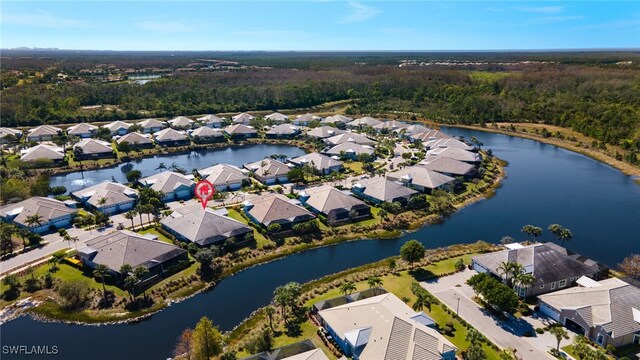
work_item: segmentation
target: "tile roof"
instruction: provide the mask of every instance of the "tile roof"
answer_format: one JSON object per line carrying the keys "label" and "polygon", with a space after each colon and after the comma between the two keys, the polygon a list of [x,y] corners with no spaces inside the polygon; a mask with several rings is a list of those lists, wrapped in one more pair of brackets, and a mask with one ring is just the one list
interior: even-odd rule
{"label": "tile roof", "polygon": [[256,162],[245,164],[243,167],[251,171],[257,175],[262,177],[270,175],[277,176],[275,177],[283,176],[289,173],[290,169],[287,165],[279,161],[268,158]]}
{"label": "tile roof", "polygon": [[207,124],[219,124],[223,122],[223,119],[217,116],[212,114],[208,114],[196,119],[206,125]]}
{"label": "tile roof", "polygon": [[43,144],[38,145],[21,151],[21,161],[34,161],[40,159],[61,160],[64,158],[63,149],[59,147]]}
{"label": "tile roof", "polygon": [[306,164],[311,164],[315,168],[321,171],[342,165],[342,162],[316,152],[308,154],[296,158],[290,159],[290,162],[301,165]]}
{"label": "tile roof", "polygon": [[174,191],[183,186],[190,187],[195,185],[195,182],[184,175],[176,172],[168,171],[163,171],[163,172],[147,177],[141,179],[140,183],[149,187],[156,191],[160,191],[166,194],[170,193]]}
{"label": "tile roof", "polygon": [[367,136],[361,134],[350,132],[346,132],[341,134],[330,137],[324,140],[331,145],[336,145],[341,144],[347,142],[355,143],[365,145],[375,145],[376,141],[367,137]]}
{"label": "tile roof", "polygon": [[265,115],[265,119],[268,119],[275,122],[283,122],[287,120],[288,120],[288,116],[280,113],[279,112],[275,112],[266,116]]}
{"label": "tile roof", "polygon": [[431,131],[431,129],[423,125],[419,124],[415,124],[408,126],[406,129],[406,134],[411,134],[409,135],[423,133]]}
{"label": "tile roof", "polygon": [[54,219],[74,213],[76,210],[68,207],[62,202],[55,199],[43,197],[32,197],[20,202],[0,207],[0,213],[2,217],[11,217],[15,216],[12,221],[27,227],[26,221],[28,217],[35,214],[39,214],[42,218],[42,222],[46,223]]}
{"label": "tile roof", "polygon": [[22,133],[23,132],[17,129],[5,127],[0,127],[0,138],[4,137],[8,135],[12,135],[18,137],[20,137]]}
{"label": "tile roof", "polygon": [[316,218],[312,213],[298,204],[298,201],[290,199],[283,195],[279,194],[269,194],[257,197],[246,202],[246,204],[251,206],[248,213],[263,225],[268,226],[272,223],[285,223],[302,221]]}
{"label": "tile roof", "polygon": [[234,124],[236,125],[231,125],[224,128],[224,130],[227,134],[231,135],[240,134],[256,134],[257,132],[256,130],[248,126],[241,124]]}
{"label": "tile roof", "polygon": [[255,118],[251,115],[247,113],[242,113],[232,117],[232,121],[235,123],[248,123]]}
{"label": "tile roof", "polygon": [[122,230],[118,230],[89,240],[85,243],[86,247],[78,250],[80,253],[91,254],[91,262],[105,265],[115,271],[119,271],[122,265],[127,264],[133,267],[143,266],[148,268],[153,266],[158,262],[163,262],[185,253],[187,251],[175,246],[158,240],[152,240],[139,234],[130,231]]}
{"label": "tile roof", "polygon": [[218,214],[213,210],[209,208],[204,209],[199,206],[189,212],[184,213],[174,212],[172,215],[161,220],[161,224],[180,234],[190,241],[202,246],[207,246],[217,242],[223,241],[230,237],[241,237],[245,234],[254,231],[245,224],[231,218]]}
{"label": "tile roof", "polygon": [[379,120],[371,117],[363,117],[355,120],[347,124],[348,126],[355,127],[364,125],[373,127],[382,123],[383,122]]}
{"label": "tile roof", "polygon": [[[87,188],[76,191],[72,195],[77,198],[82,199],[88,199],[85,201],[97,208],[125,203],[133,200],[138,196],[138,191],[128,187],[122,184],[106,181]],[[98,203],[102,197],[107,199],[106,203],[102,205]]]}
{"label": "tile roof", "polygon": [[88,154],[86,155],[95,154],[112,153],[113,151],[111,144],[105,141],[94,139],[84,139],[74,145],[74,148],[78,147],[82,149],[83,154]]}
{"label": "tile roof", "polygon": [[154,136],[157,142],[161,143],[162,142],[167,142],[184,141],[188,139],[187,135],[182,132],[180,132],[171,128],[167,128],[154,133]]}
{"label": "tile roof", "polygon": [[299,194],[302,196],[308,195],[308,199],[304,202],[318,211],[327,214],[332,210],[343,209],[349,211],[355,208],[369,207],[361,200],[356,198],[349,193],[343,192],[329,185],[322,185],[324,186],[313,187],[305,189],[305,190]]}
{"label": "tile roof", "polygon": [[67,129],[67,133],[70,135],[81,135],[93,133],[97,128],[97,127],[91,124],[87,123],[81,123],[76,125],[72,126]]}
{"label": "tile roof", "polygon": [[101,126],[108,129],[112,132],[116,132],[120,129],[128,129],[131,125],[131,124],[123,122],[124,121],[115,121]]}
{"label": "tile roof", "polygon": [[28,137],[43,136],[54,136],[58,134],[58,132],[62,131],[60,128],[48,125],[43,125],[37,127],[30,130],[29,129]]}
{"label": "tile roof", "polygon": [[299,131],[299,127],[291,124],[282,124],[274,126],[266,132],[268,134],[285,135],[289,135],[298,133]]}
{"label": "tile roof", "polygon": [[387,178],[393,181],[399,181],[405,183],[409,183],[430,189],[434,189],[446,184],[453,182],[455,179],[446,175],[438,173],[421,166],[409,166],[404,168],[388,173]]}
{"label": "tile roof", "polygon": [[150,118],[145,120],[138,122],[138,126],[139,125],[144,129],[160,128],[164,128],[166,125],[165,123],[158,120],[154,118]]}
{"label": "tile roof", "polygon": [[229,164],[218,164],[211,167],[199,170],[198,172],[203,176],[206,176],[206,179],[216,186],[222,185],[226,185],[230,183],[240,182],[248,179],[247,175],[243,171],[237,167]]}
{"label": "tile roof", "polygon": [[385,121],[372,127],[377,130],[387,129],[393,131],[399,131],[403,129],[406,129],[410,126],[407,124],[399,121],[393,120],[389,121]]}
{"label": "tile roof", "polygon": [[354,339],[352,335],[354,331],[358,333],[357,343],[363,344],[361,348],[357,349],[359,360],[395,359],[400,360],[420,360],[441,359],[443,353],[456,350],[455,346],[435,330],[411,319],[415,312],[393,294],[388,293],[366,299],[320,311],[319,314],[326,323],[342,338],[348,341]]}
{"label": "tile roof", "polygon": [[374,155],[374,148],[369,145],[362,145],[357,143],[347,142],[343,142],[328,149],[323,153],[333,156],[340,156],[343,152],[346,154],[350,154],[352,153],[357,155],[361,154],[365,154]]}
{"label": "tile roof", "polygon": [[375,177],[368,179],[360,180],[353,186],[357,188],[364,188],[363,193],[366,195],[381,201],[392,201],[398,198],[408,198],[418,193],[419,192],[389,180],[384,177]]}
{"label": "tile roof", "polygon": [[168,121],[168,122],[172,127],[179,128],[189,128],[193,126],[194,122],[194,121],[184,116],[178,116]]}
{"label": "tile roof", "polygon": [[341,130],[334,127],[328,126],[320,126],[322,127],[317,127],[309,130],[305,133],[309,136],[322,139],[342,134],[346,132],[345,130]]}
{"label": "tile roof", "polygon": [[482,160],[479,154],[458,148],[448,147],[446,148],[438,148],[431,150],[427,150],[427,156],[436,156],[452,158],[452,159],[465,162],[478,162]]}
{"label": "tile roof", "polygon": [[418,133],[414,133],[409,137],[412,139],[416,140],[420,140],[424,142],[435,139],[442,139],[451,138],[451,136],[442,132],[438,130],[430,130],[430,131]]}
{"label": "tile roof", "polygon": [[339,122],[344,124],[352,122],[353,120],[352,118],[342,115],[339,114],[337,115],[330,116],[321,121],[321,123],[329,123],[327,124],[335,123]]}
{"label": "tile roof", "polygon": [[218,130],[205,126],[196,129],[192,131],[191,136],[194,137],[210,138],[213,137],[224,137],[223,133],[219,130]]}
{"label": "tile roof", "polygon": [[130,133],[125,135],[121,137],[115,142],[120,143],[126,142],[133,145],[136,144],[143,145],[148,144],[152,144],[153,140],[146,136],[142,134],[136,132],[132,132]]}
{"label": "tile roof", "polygon": [[465,175],[471,172],[475,167],[471,164],[453,159],[448,157],[434,156],[430,156],[418,163],[418,166],[422,166],[430,170],[439,172],[457,175]]}

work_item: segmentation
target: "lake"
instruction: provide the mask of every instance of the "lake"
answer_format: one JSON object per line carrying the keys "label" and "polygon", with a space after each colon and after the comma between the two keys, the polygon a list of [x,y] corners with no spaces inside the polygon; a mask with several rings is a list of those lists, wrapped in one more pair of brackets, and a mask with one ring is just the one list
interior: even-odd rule
{"label": "lake", "polygon": [[[60,359],[92,358],[97,359],[131,358],[164,359],[170,356],[177,337],[185,327],[193,327],[200,317],[206,315],[223,330],[230,330],[257,308],[270,302],[274,288],[289,281],[304,282],[349,268],[378,260],[396,254],[405,241],[415,238],[432,248],[451,244],[483,240],[497,243],[505,234],[524,240],[519,228],[526,224],[533,224],[545,228],[551,223],[559,223],[571,229],[574,237],[566,247],[613,267],[630,253],[640,252],[640,188],[631,178],[608,166],[581,155],[535,141],[495,134],[452,128],[443,130],[453,135],[478,138],[499,157],[509,162],[507,177],[495,197],[470,206],[448,218],[441,224],[428,227],[394,240],[368,240],[345,243],[292,255],[283,259],[251,268],[222,281],[216,288],[168,308],[146,320],[133,324],[89,327],[56,323],[39,323],[26,316],[2,325],[2,345],[58,345]],[[31,358],[3,355],[3,359]],[[544,233],[542,240],[551,240],[550,234]]]}
{"label": "lake", "polygon": [[231,146],[223,148],[196,150],[183,153],[156,155],[152,157],[137,159],[127,163],[120,164],[116,167],[85,171],[78,171],[66,174],[52,176],[50,180],[51,186],[65,186],[70,193],[102,182],[114,179],[118,182],[127,183],[126,173],[134,169],[140,170],[144,178],[160,171],[155,169],[163,162],[168,168],[174,163],[179,167],[184,169],[190,174],[193,168],[200,169],[212,166],[219,163],[226,163],[238,166],[251,162],[258,161],[271,154],[283,154],[289,157],[297,157],[305,154],[304,150],[295,146],[271,144],[260,144],[254,145]]}

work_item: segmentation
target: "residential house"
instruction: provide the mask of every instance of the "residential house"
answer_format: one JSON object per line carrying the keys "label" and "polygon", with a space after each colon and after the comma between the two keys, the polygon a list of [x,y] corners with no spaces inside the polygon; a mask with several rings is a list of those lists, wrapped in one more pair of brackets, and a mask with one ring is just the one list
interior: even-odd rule
{"label": "residential house", "polygon": [[266,185],[271,185],[277,183],[285,183],[289,181],[287,176],[290,170],[289,166],[275,159],[266,158],[256,162],[245,164],[244,168],[250,171],[258,181]]}
{"label": "residential house", "polygon": [[222,125],[224,121],[223,119],[217,116],[212,114],[209,114],[204,116],[196,119],[204,126],[212,128],[220,128]]}
{"label": "residential house", "polygon": [[207,126],[203,126],[196,129],[191,132],[191,136],[194,142],[198,144],[211,143],[227,141],[222,131]]}
{"label": "residential house", "polygon": [[419,140],[423,142],[423,143],[426,142],[438,139],[447,139],[451,138],[451,136],[442,132],[438,130],[429,130],[429,131],[418,133],[414,133],[410,135],[409,136],[409,140],[412,142],[416,142],[414,141]]}
{"label": "residential house", "polygon": [[430,156],[418,163],[419,166],[422,166],[428,169],[452,177],[461,176],[468,178],[476,174],[476,167],[472,164],[456,160],[448,157],[434,156]]}
{"label": "residential house", "polygon": [[421,320],[424,316],[414,311],[400,299],[391,293],[387,293],[323,310],[318,312],[323,327],[336,342],[346,356],[355,360],[377,360],[381,359],[420,360],[432,359],[455,360],[457,348],[434,328],[424,324]]}
{"label": "residential house", "polygon": [[426,150],[432,150],[440,148],[455,148],[473,152],[474,148],[466,143],[458,139],[454,138],[439,138],[435,139],[428,140],[423,142],[423,146],[424,146]]}
{"label": "residential house", "polygon": [[356,196],[365,200],[378,204],[385,202],[397,202],[403,205],[406,205],[411,197],[419,193],[418,192],[393,181],[391,181],[384,177],[375,177],[373,178],[360,180],[351,188],[351,192]]}
{"label": "residential house", "polygon": [[133,268],[144,267],[148,269],[149,273],[146,279],[161,275],[173,266],[188,260],[188,252],[174,245],[154,239],[149,235],[143,235],[125,230],[119,230],[98,236],[85,242],[85,246],[77,250],[78,254],[84,265],[94,269],[98,264],[107,266],[114,275],[124,278],[128,274],[120,274],[120,270],[125,263]]}
{"label": "residential house", "polygon": [[7,137],[12,137],[18,140],[22,137],[23,132],[20,130],[12,128],[4,127],[0,127],[0,144],[5,144],[9,142]]}
{"label": "residential house", "polygon": [[289,117],[286,115],[276,112],[272,113],[272,114],[265,116],[265,119],[269,120],[273,123],[276,124],[280,124],[288,121]]}
{"label": "residential house", "polygon": [[43,159],[47,159],[57,163],[64,161],[65,155],[61,147],[43,144],[40,144],[33,147],[27,149],[21,150],[21,154],[20,161],[31,162]]}
{"label": "residential house", "polygon": [[604,347],[611,345],[616,347],[633,344],[640,344],[640,289],[629,284],[617,278],[611,278],[603,280],[597,282],[587,277],[582,277],[577,280],[578,286],[539,296],[539,303],[540,311],[570,329],[588,338]]}
{"label": "residential house", "polygon": [[[41,234],[49,231],[53,228],[57,229],[70,227],[73,217],[76,213],[76,209],[69,207],[61,201],[55,199],[43,197],[32,197],[20,202],[0,207],[0,219],[8,223],[12,223],[18,226],[29,229],[33,232]],[[39,215],[39,222],[32,223],[30,220],[36,214]]]}
{"label": "residential house", "polygon": [[332,226],[349,221],[359,221],[371,217],[371,209],[369,205],[349,194],[327,185],[308,188],[298,194],[301,202],[306,206],[310,207],[313,212],[321,214],[327,218],[327,222]]}
{"label": "residential house", "polygon": [[166,123],[165,123],[153,118],[152,118],[141,121],[138,124],[141,128],[143,132],[144,133],[148,134],[157,132],[165,128],[166,127]]}
{"label": "residential house", "polygon": [[250,123],[254,118],[255,117],[247,113],[242,113],[232,117],[232,120],[233,124],[238,124],[249,125]]}
{"label": "residential house", "polygon": [[272,224],[279,224],[283,230],[290,230],[296,224],[316,218],[311,212],[300,205],[300,202],[294,199],[290,199],[283,195],[271,193],[253,198],[244,202],[244,211],[251,221],[264,227],[267,228]]}
{"label": "residential house", "polygon": [[253,229],[245,224],[226,216],[219,214],[210,208],[202,208],[199,204],[182,211],[175,211],[168,217],[163,218],[160,223],[163,229],[173,235],[177,239],[181,241],[194,243],[200,246],[209,246],[215,244],[219,244],[230,238],[235,238],[240,241],[244,239],[245,235],[253,232]]}
{"label": "residential house", "polygon": [[234,124],[236,125],[231,125],[224,128],[224,132],[230,137],[235,140],[240,140],[257,137],[257,131],[251,127],[241,124]]}
{"label": "residential house", "polygon": [[306,126],[317,118],[312,115],[313,114],[308,113],[306,114],[297,116],[292,122],[294,125],[301,126]]}
{"label": "residential house", "polygon": [[430,170],[422,166],[409,166],[398,170],[391,172],[386,175],[387,179],[398,182],[422,192],[430,192],[436,189],[447,189],[454,183],[455,178]]}
{"label": "residential house", "polygon": [[191,199],[194,195],[195,182],[190,177],[176,172],[168,171],[163,171],[163,172],[147,177],[143,178],[139,181],[142,185],[146,186],[156,191],[161,191],[164,195],[162,201],[167,202],[181,200]]}
{"label": "residential house", "polygon": [[110,143],[102,140],[94,139],[84,139],[74,145],[74,149],[77,148],[81,149],[81,153],[74,156],[82,160],[94,159],[109,158],[114,156],[113,148]]}
{"label": "residential house", "polygon": [[122,184],[107,181],[84,189],[78,190],[70,195],[84,205],[88,209],[102,212],[107,215],[118,214],[133,209],[139,196],[137,191]]}
{"label": "residential house", "polygon": [[116,140],[117,144],[125,143],[129,144],[131,148],[141,149],[144,148],[152,148],[154,145],[153,140],[149,137],[136,132],[132,132],[121,137]]}
{"label": "residential house", "polygon": [[403,130],[405,130],[410,126],[405,123],[399,121],[393,120],[389,121],[386,121],[376,125],[372,126],[378,133],[385,132],[385,131],[390,133],[395,132],[399,132]]}
{"label": "residential house", "polygon": [[193,120],[184,116],[178,116],[168,121],[169,124],[172,128],[181,130],[190,129],[194,127],[195,123]]}
{"label": "residential house", "polygon": [[108,129],[109,129],[112,135],[119,135],[121,136],[127,134],[128,130],[128,129],[131,125],[131,124],[123,122],[124,121],[115,121],[108,124],[101,126]]}
{"label": "residential house", "polygon": [[410,136],[416,134],[423,133],[427,133],[433,130],[423,125],[419,124],[412,124],[407,127],[404,132],[406,136]]}
{"label": "residential house", "polygon": [[182,146],[189,145],[190,141],[187,135],[183,132],[178,131],[171,128],[168,128],[155,133],[154,132],[154,137],[159,146]]}
{"label": "residential house", "polygon": [[288,160],[295,165],[300,166],[309,165],[318,171],[320,174],[325,175],[335,171],[340,171],[343,169],[343,165],[340,161],[316,152],[308,154]]}
{"label": "residential house", "polygon": [[292,138],[296,136],[300,133],[300,127],[290,124],[282,124],[274,126],[266,132],[266,138]]}
{"label": "residential house", "polygon": [[371,117],[363,117],[355,120],[346,124],[347,128],[358,128],[367,126],[369,127],[373,127],[382,123],[383,122],[379,120]]}
{"label": "residential house", "polygon": [[350,142],[345,142],[334,146],[322,152],[325,154],[334,157],[338,157],[342,159],[347,159],[356,160],[359,155],[364,154],[374,156],[374,149],[372,146],[359,144]]}
{"label": "residential house", "polygon": [[303,341],[291,344],[268,351],[263,352],[241,359],[242,360],[329,360],[329,358],[325,355],[321,349],[317,348],[310,339],[308,339]]}
{"label": "residential house", "polygon": [[320,122],[323,124],[334,124],[338,123],[345,124],[352,122],[353,120],[352,118],[342,115],[335,115],[327,117]]}
{"label": "residential house", "polygon": [[43,125],[32,129],[28,131],[27,138],[28,141],[38,141],[36,142],[45,141],[50,141],[62,131],[60,128],[48,125]]}
{"label": "residential house", "polygon": [[321,300],[313,304],[310,311],[313,316],[319,321],[322,319],[318,316],[318,311],[324,310],[366,299],[388,293],[384,288],[380,287],[375,288],[369,288],[361,291],[343,295],[325,300]]}
{"label": "residential house", "polygon": [[216,191],[224,191],[229,190],[234,191],[240,189],[245,182],[248,181],[248,177],[242,170],[235,166],[228,164],[219,164],[197,171],[210,182],[214,185]]}
{"label": "residential house", "polygon": [[344,132],[344,133],[330,137],[325,139],[325,142],[331,146],[338,145],[344,143],[354,143],[364,145],[375,145],[376,141],[367,137],[367,136],[361,134],[350,132]]}
{"label": "residential house", "polygon": [[309,129],[306,133],[307,136],[320,139],[324,139],[338,135],[344,134],[346,131],[338,129],[334,127],[328,126],[320,126],[320,127]]}
{"label": "residential house", "polygon": [[598,279],[608,270],[600,264],[552,243],[537,243],[532,245],[524,246],[517,244],[510,244],[506,250],[499,251],[475,256],[472,260],[473,267],[477,272],[488,273],[501,279],[504,275],[499,269],[502,263],[510,262],[519,263],[526,273],[530,274],[536,279],[532,286],[524,288],[516,287],[518,294],[524,297],[535,296],[575,286],[576,280],[583,276]]}
{"label": "residential house", "polygon": [[477,153],[465,150],[458,148],[450,147],[445,148],[438,148],[431,150],[427,150],[427,157],[432,156],[447,157],[456,160],[473,164],[481,162],[482,159],[480,155]]}
{"label": "residential house", "polygon": [[79,123],[81,124],[74,125],[68,128],[67,130],[67,134],[71,136],[76,136],[82,138],[89,138],[93,136],[93,135],[97,129],[97,127],[91,124],[85,123]]}

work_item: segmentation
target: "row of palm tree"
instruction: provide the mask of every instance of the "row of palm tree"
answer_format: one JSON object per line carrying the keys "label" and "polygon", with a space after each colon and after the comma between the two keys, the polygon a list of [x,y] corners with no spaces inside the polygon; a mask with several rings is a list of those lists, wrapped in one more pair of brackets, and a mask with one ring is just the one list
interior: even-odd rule
{"label": "row of palm tree", "polygon": [[[564,227],[559,224],[550,224],[547,229],[550,232],[555,236],[558,241],[561,241],[561,246],[565,247],[564,246],[565,241],[570,241],[572,238],[572,232],[568,229]],[[538,237],[542,235],[543,229],[539,227],[532,225],[526,225],[522,227],[521,232],[526,233],[529,241],[532,237],[535,242]]]}

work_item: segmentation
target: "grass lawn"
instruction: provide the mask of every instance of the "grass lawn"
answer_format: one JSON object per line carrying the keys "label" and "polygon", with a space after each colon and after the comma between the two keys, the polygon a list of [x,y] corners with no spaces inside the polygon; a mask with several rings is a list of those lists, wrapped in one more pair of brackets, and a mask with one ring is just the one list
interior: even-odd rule
{"label": "grass lawn", "polygon": [[355,223],[355,224],[363,226],[369,226],[373,225],[381,223],[380,222],[380,218],[379,213],[381,209],[377,207],[371,206],[371,210],[372,218]]}
{"label": "grass lawn", "polygon": [[138,231],[139,234],[151,234],[157,236],[159,240],[173,245],[173,241],[155,229],[153,228],[151,228],[149,229]]}
{"label": "grass lawn", "polygon": [[344,167],[351,170],[356,174],[360,174],[364,172],[363,167],[363,163],[358,161],[353,161],[355,162],[347,162],[343,163]]}
{"label": "grass lawn", "polygon": [[[265,244],[270,244],[274,243],[254,228],[254,237],[258,248],[262,248]],[[238,211],[232,208],[228,208],[229,217],[236,220],[241,222],[250,226],[249,221],[245,216]]]}

